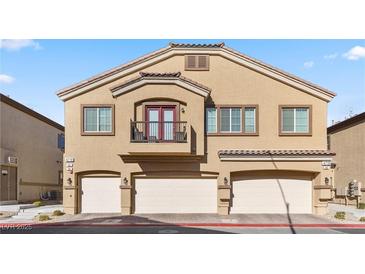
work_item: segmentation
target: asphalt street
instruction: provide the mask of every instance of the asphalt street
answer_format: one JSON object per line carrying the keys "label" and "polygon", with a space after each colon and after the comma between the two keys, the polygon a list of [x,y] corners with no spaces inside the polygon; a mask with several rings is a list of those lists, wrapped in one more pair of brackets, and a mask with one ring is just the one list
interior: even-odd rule
{"label": "asphalt street", "polygon": [[267,228],[259,227],[261,228],[233,227],[181,227],[177,226],[165,227],[158,226],[158,227],[149,226],[137,227],[129,226],[131,227],[93,226],[89,227],[85,226],[37,226],[35,227],[30,226],[26,227],[4,227],[0,229],[0,234],[365,234],[365,228],[292,228],[288,227],[280,228]]}

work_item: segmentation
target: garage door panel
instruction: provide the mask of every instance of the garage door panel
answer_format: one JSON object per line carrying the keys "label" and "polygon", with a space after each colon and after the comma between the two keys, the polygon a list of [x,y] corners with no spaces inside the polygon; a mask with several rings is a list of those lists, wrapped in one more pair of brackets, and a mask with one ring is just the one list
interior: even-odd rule
{"label": "garage door panel", "polygon": [[233,197],[231,213],[287,213],[286,203],[289,203],[289,213],[312,213],[312,185],[310,180],[278,179],[253,179],[251,180],[242,180],[233,182]]}
{"label": "garage door panel", "polygon": [[136,190],[135,203],[135,213],[217,213],[217,184],[216,179],[136,179],[135,186]]}
{"label": "garage door panel", "polygon": [[81,181],[81,188],[82,192],[81,203],[81,213],[121,213],[121,192],[119,187],[120,185],[120,178],[112,177],[114,178],[83,178]]}

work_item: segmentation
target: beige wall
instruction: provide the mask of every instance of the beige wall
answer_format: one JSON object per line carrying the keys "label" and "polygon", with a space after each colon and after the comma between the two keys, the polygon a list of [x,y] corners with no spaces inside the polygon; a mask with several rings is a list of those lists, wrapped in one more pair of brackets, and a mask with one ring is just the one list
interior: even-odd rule
{"label": "beige wall", "polygon": [[[181,71],[182,75],[207,86],[212,89],[209,103],[222,104],[259,104],[259,136],[204,136],[204,98],[180,87],[169,85],[147,85],[116,98],[112,97],[110,88],[138,75],[137,72],[66,101],[65,106],[66,146],[65,156],[75,157],[74,174],[66,174],[64,179],[71,178],[73,182],[77,182],[76,174],[90,170],[101,171],[106,170],[120,172],[122,177],[130,178],[131,173],[142,172],[147,173],[152,171],[171,172],[177,176],[181,174],[189,174],[194,171],[198,176],[202,173],[214,173],[218,175],[220,185],[224,176],[230,177],[230,172],[256,170],[289,170],[310,172],[315,178],[315,185],[323,182],[324,173],[320,161],[302,162],[225,162],[220,161],[217,154],[218,150],[225,149],[326,149],[326,136],[327,102],[219,56],[210,56],[210,71],[184,71],[184,56],[174,56],[168,59],[141,70],[149,72],[172,72]],[[179,144],[138,144],[130,143],[130,120],[139,115],[139,110],[135,108],[135,103],[151,98],[158,100],[165,99],[183,101],[187,108],[180,120],[188,122],[196,133],[196,155],[205,155],[201,161],[188,163],[176,162],[170,162],[166,163],[156,162],[133,163],[125,164],[117,154],[121,153],[138,152],[185,152],[190,147]],[[80,104],[115,104],[115,136],[80,136]],[[312,136],[278,136],[279,121],[278,111],[279,105],[291,105],[289,104],[311,105],[313,113]],[[75,206],[74,197],[69,197],[65,206],[70,208],[70,213]],[[75,193],[74,190],[67,190],[66,194]]]}
{"label": "beige wall", "polygon": [[1,132],[0,148],[0,163],[7,163],[8,156],[14,156],[18,157],[18,162],[17,166],[18,172],[18,201],[39,199],[39,195],[42,191],[51,190],[60,190],[58,183],[58,173],[62,168],[62,157],[63,153],[57,147],[57,134],[63,132],[46,123],[10,106],[4,102],[0,102],[0,128]]}
{"label": "beige wall", "polygon": [[[356,180],[362,182],[362,187],[365,187],[365,121],[336,131],[330,134],[330,149],[336,153],[334,160],[336,164],[335,173],[335,188],[341,188],[348,186],[349,181]],[[364,203],[365,197],[363,193],[362,199]]]}

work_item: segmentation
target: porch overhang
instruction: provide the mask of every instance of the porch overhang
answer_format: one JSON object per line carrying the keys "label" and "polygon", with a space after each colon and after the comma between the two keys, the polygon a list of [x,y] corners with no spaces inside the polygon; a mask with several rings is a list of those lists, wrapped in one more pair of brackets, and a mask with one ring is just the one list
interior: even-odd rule
{"label": "porch overhang", "polygon": [[218,156],[221,161],[321,161],[332,161],[332,157],[335,153],[325,150],[246,150],[231,149],[227,150],[218,150]]}
{"label": "porch overhang", "polygon": [[139,153],[124,153],[118,154],[125,163],[151,162],[198,162],[202,160],[204,156],[200,155],[196,155],[188,153],[157,153],[141,152]]}

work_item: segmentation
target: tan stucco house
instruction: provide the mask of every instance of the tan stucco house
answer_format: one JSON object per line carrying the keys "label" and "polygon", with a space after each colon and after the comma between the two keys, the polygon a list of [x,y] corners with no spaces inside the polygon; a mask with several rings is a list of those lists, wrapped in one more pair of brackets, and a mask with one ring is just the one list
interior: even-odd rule
{"label": "tan stucco house", "polygon": [[[335,124],[328,128],[328,140],[329,148],[337,153],[334,158],[335,170],[334,168],[335,179],[334,187],[336,190],[336,202],[345,203],[344,194],[346,193],[345,188],[349,187],[349,183],[355,180],[361,183],[360,186],[362,202],[364,202],[365,198],[364,194],[365,188],[365,112]],[[349,199],[349,204],[353,204],[357,201],[354,199]]]}
{"label": "tan stucco house", "polygon": [[62,183],[62,170],[64,127],[57,123],[10,98],[0,93],[0,198],[0,204],[34,201],[39,200],[42,193],[53,191],[52,194],[57,199],[61,197]]}
{"label": "tan stucco house", "polygon": [[323,88],[231,49],[223,44],[182,44],[170,43],[168,46],[57,92],[59,98],[64,101],[66,137],[64,181],[63,192],[65,211],[72,214],[81,213],[115,212],[123,214],[166,213],[216,213],[225,215],[239,213],[307,213],[322,214],[326,212],[328,201],[331,197],[331,186],[327,183],[334,180],[331,163],[334,153],[327,150],[327,105],[336,94]]}

